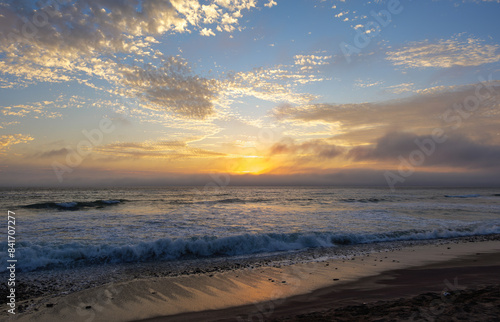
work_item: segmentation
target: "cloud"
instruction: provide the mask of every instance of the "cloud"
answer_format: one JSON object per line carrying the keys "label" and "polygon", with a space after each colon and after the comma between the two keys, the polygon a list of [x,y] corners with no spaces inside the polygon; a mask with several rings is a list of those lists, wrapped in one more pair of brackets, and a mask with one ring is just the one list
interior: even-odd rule
{"label": "cloud", "polygon": [[263,100],[277,103],[306,104],[315,99],[317,96],[307,93],[301,93],[297,87],[303,85],[315,82],[320,82],[326,80],[322,75],[321,71],[318,67],[324,65],[329,65],[328,61],[333,56],[325,56],[313,54],[307,55],[294,55],[294,64],[283,64],[277,65],[267,68],[256,68],[252,70],[228,74],[226,79],[221,81],[219,85],[219,93],[221,97],[218,103],[228,106],[224,102],[229,102],[236,98],[244,96],[252,96]]}
{"label": "cloud", "polygon": [[295,86],[324,80],[324,78],[313,74],[309,71],[304,71],[290,65],[280,65],[270,68],[258,68],[245,72],[240,72],[228,75],[227,79],[220,84],[220,92],[222,96],[234,98],[242,96],[252,96],[264,100],[279,103],[306,104],[317,97],[307,93],[301,93],[295,89]]}
{"label": "cloud", "polygon": [[[26,104],[21,104],[9,106],[0,106],[0,113],[7,117],[13,117],[22,118],[31,115],[35,118],[41,117],[48,118],[56,118],[61,117],[61,113],[58,111],[53,111],[54,108],[58,108],[60,109],[65,107],[62,103],[62,97],[60,97],[54,101],[42,101],[34,102]],[[69,97],[66,102],[67,105],[71,105],[77,101],[78,97]]]}
{"label": "cloud", "polygon": [[200,35],[205,36],[215,36],[215,33],[211,30],[213,29],[208,28],[204,28],[200,31]]}
{"label": "cloud", "polygon": [[[36,2],[11,0],[0,5],[0,54],[3,58],[0,62],[0,71],[5,77],[0,78],[0,87],[7,88],[25,86],[39,82],[66,82],[75,80],[96,89],[105,89],[94,84],[102,79],[110,83],[112,93],[120,95],[125,93],[145,100],[150,108],[160,109],[188,117],[204,118],[212,113],[212,101],[216,95],[206,79],[194,75],[186,68],[179,69],[173,76],[159,75],[166,64],[175,65],[175,57],[167,57],[153,48],[160,37],[178,33],[189,33],[197,29],[202,36],[214,35],[213,27],[220,31],[232,32],[238,27],[243,11],[256,7],[256,0],[219,0],[204,6],[197,0],[128,0],[120,1],[108,0],[100,1],[86,0],[57,2],[50,0]],[[138,66],[141,62],[157,69],[151,88],[139,78],[144,74]],[[132,76],[129,71],[135,71],[140,75]],[[169,85],[164,82],[170,76]],[[185,90],[180,89],[185,84]]]}
{"label": "cloud", "polygon": [[233,11],[241,10],[245,9],[249,9],[256,6],[256,0],[215,0],[214,2],[220,6],[226,8],[227,8]]}
{"label": "cloud", "polygon": [[265,6],[270,8],[277,5],[277,4],[278,3],[273,0],[269,0],[269,1],[268,3],[263,6]]}
{"label": "cloud", "polygon": [[270,155],[284,154],[288,154],[301,156],[311,156],[315,158],[324,159],[329,159],[334,158],[340,155],[344,152],[343,148],[329,143],[324,140],[320,139],[311,140],[301,143],[296,143],[296,141],[290,138],[284,138],[280,142],[273,145],[270,149]]}
{"label": "cloud", "polygon": [[431,135],[416,135],[412,133],[400,132],[392,132],[378,139],[375,146],[364,147],[362,146],[353,148],[349,153],[349,156],[356,161],[369,160],[379,160],[377,161],[391,160],[395,162],[399,162],[399,157],[407,158],[414,151],[426,151],[427,153],[420,152],[420,154],[425,156],[424,166],[433,166],[456,167],[475,169],[481,169],[493,167],[500,168],[498,161],[500,158],[500,145],[487,145],[475,142],[463,136],[457,135],[450,136],[442,143],[436,142]]}
{"label": "cloud", "polygon": [[477,66],[500,61],[500,46],[487,44],[483,40],[470,37],[466,39],[459,39],[459,37],[446,40],[441,39],[435,43],[431,43],[427,40],[413,43],[396,51],[387,52],[387,60],[398,66],[403,66],[411,68],[449,68],[455,66]]}
{"label": "cloud", "polygon": [[383,84],[383,81],[372,81],[370,80],[364,81],[360,79],[356,79],[358,80],[355,80],[354,86],[358,87],[365,88],[376,86]]}
{"label": "cloud", "polygon": [[312,54],[314,55],[294,55],[295,65],[302,66],[300,70],[313,69],[313,66],[325,65],[329,65],[329,60],[333,57],[331,56],[322,56],[316,55]]}
{"label": "cloud", "polygon": [[302,65],[300,66],[307,65],[326,65],[330,63],[326,60],[328,60],[332,58],[332,56],[328,56],[310,55],[295,55],[294,57],[296,66],[297,65]]}
{"label": "cloud", "polygon": [[104,54],[127,53],[141,53],[141,48],[148,47],[148,42],[144,39],[148,35],[160,35],[170,30],[178,32],[186,31],[186,22],[179,14],[171,2],[155,0],[151,1],[98,1],[83,1],[57,3],[52,1],[38,2],[42,7],[32,8],[28,2],[11,1],[8,5],[1,8],[1,13],[4,17],[0,23],[3,38],[0,47],[0,51],[6,53],[8,58],[2,61],[2,69],[4,73],[41,81],[66,81],[71,79],[73,73],[91,71],[93,64],[92,58]]}
{"label": "cloud", "polygon": [[149,108],[156,110],[170,111],[183,116],[202,119],[214,113],[213,106],[213,102],[217,96],[217,90],[215,81],[208,80],[191,74],[186,62],[178,57],[170,57],[160,68],[149,65],[143,67],[123,65],[119,68],[120,82],[127,89],[126,93],[130,96],[135,96],[147,103]]}
{"label": "cloud", "polygon": [[4,152],[10,148],[10,146],[17,144],[26,143],[35,139],[29,135],[19,134],[12,134],[10,135],[1,135],[0,138],[0,154],[4,153]]}
{"label": "cloud", "polygon": [[129,142],[113,143],[93,148],[96,153],[110,157],[131,158],[154,158],[177,159],[195,158],[218,157],[224,156],[226,154],[188,146],[186,142],[180,141],[159,141],[155,142]]}
{"label": "cloud", "polygon": [[90,102],[86,99],[77,95],[62,95],[62,94],[49,101],[40,101],[26,102],[25,104],[21,104],[6,106],[0,106],[0,115],[3,115],[7,122],[0,123],[5,126],[19,124],[20,120],[24,118],[39,119],[43,118],[50,119],[62,118],[64,110],[70,108],[82,108],[87,107],[90,105],[95,106],[99,105],[99,100],[94,100]]}
{"label": "cloud", "polygon": [[[316,123],[320,122],[334,124],[337,128],[336,132],[332,134],[334,138],[341,141],[345,144],[366,144],[373,143],[375,138],[380,137],[389,132],[398,131],[412,132],[419,135],[431,133],[434,128],[441,128],[447,131],[465,133],[472,138],[495,141],[500,141],[497,134],[500,127],[500,82],[493,81],[489,83],[492,91],[497,93],[490,93],[482,84],[443,88],[416,94],[407,98],[374,103],[338,104],[319,103],[296,106],[283,104],[275,108],[272,113],[279,120],[293,123]],[[487,96],[489,93],[491,97],[480,102],[476,109],[471,112],[465,110],[464,103],[476,99],[478,94]]]}
{"label": "cloud", "polygon": [[342,11],[334,16],[334,17],[339,18],[340,18],[345,15],[349,13],[349,12],[347,9],[346,11]]}
{"label": "cloud", "polygon": [[65,148],[60,148],[62,149],[53,149],[48,151],[40,152],[42,153],[38,153],[34,156],[41,158],[52,158],[56,157],[65,156],[69,153],[71,152],[71,151]]}
{"label": "cloud", "polygon": [[[89,54],[96,52],[129,52],[134,51],[133,46],[141,45],[141,37],[149,35],[160,35],[170,32],[189,32],[191,27],[198,28],[203,23],[226,25],[230,23],[237,24],[237,17],[241,17],[241,10],[255,8],[255,1],[217,1],[210,5],[200,5],[199,1],[193,0],[178,0],[166,1],[162,0],[136,1],[131,0],[117,1],[108,0],[104,1],[94,1],[88,0],[57,2],[48,0],[38,2],[35,9],[28,2],[20,1],[10,1],[0,8],[0,12],[3,17],[0,26],[6,41],[1,47],[5,49],[19,42],[51,52],[57,51],[68,57],[75,56],[75,52]],[[222,21],[221,13],[225,13],[233,19]]]}
{"label": "cloud", "polygon": [[[182,1],[178,0],[166,1],[161,0],[141,1],[126,0],[120,2],[109,0],[97,2],[88,0],[66,2],[61,4],[47,0],[36,11],[25,2],[12,1],[0,8],[4,18],[0,18],[0,29],[7,38],[5,42],[0,42],[0,53],[7,57],[0,62],[0,71],[16,80],[2,83],[3,88],[42,82],[66,82],[75,80],[97,90],[102,90],[121,97],[138,98],[142,108],[160,111],[182,117],[203,119],[215,113],[214,103],[224,106],[233,99],[243,96],[251,96],[268,101],[304,104],[314,99],[313,95],[297,92],[294,86],[325,80],[315,75],[313,67],[327,64],[331,56],[307,55],[296,55],[297,66],[293,65],[236,73],[223,80],[209,79],[193,74],[185,60],[176,56],[167,57],[153,48],[161,36],[179,33],[188,33],[197,29],[201,36],[215,35],[214,30],[230,32],[238,28],[243,11],[256,7],[256,0],[218,0],[206,5],[196,0]],[[48,18],[41,23],[33,23],[41,15]],[[23,34],[23,30],[30,30],[34,35],[30,37]],[[102,86],[101,80],[107,81],[110,86]],[[22,114],[28,110],[16,111]]]}
{"label": "cloud", "polygon": [[403,83],[386,87],[384,88],[389,92],[396,94],[400,94],[408,92],[414,92],[414,83]]}

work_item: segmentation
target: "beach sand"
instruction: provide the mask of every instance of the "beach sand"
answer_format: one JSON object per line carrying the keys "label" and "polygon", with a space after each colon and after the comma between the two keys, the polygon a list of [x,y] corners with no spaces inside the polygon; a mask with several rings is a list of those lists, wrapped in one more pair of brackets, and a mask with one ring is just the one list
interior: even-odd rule
{"label": "beach sand", "polygon": [[421,321],[454,321],[458,320],[479,321],[498,321],[500,314],[500,253],[489,253],[460,257],[454,260],[405,269],[387,271],[379,275],[367,277],[345,284],[326,287],[307,294],[295,296],[279,301],[261,303],[257,305],[240,307],[216,311],[193,313],[143,320],[144,322],[167,321],[331,321],[369,321],[381,319],[388,321],[414,320]]}
{"label": "beach sand", "polygon": [[[482,309],[483,318],[487,320],[498,315],[498,286],[500,282],[500,241],[498,236],[472,237],[416,243],[394,243],[378,245],[377,249],[361,246],[353,252],[330,258],[317,251],[315,260],[277,263],[261,260],[237,269],[222,269],[185,275],[138,278],[110,283],[67,294],[54,294],[41,296],[35,300],[36,305],[27,305],[34,299],[26,299],[23,304],[30,308],[12,318],[17,321],[195,321],[329,320],[333,317],[346,320],[372,319],[377,316],[393,315],[395,319],[402,319],[398,314],[406,314],[404,318],[431,319],[442,314],[447,317],[464,312],[452,313],[452,309]],[[488,303],[480,304],[482,298]],[[469,306],[460,304],[469,301]]]}

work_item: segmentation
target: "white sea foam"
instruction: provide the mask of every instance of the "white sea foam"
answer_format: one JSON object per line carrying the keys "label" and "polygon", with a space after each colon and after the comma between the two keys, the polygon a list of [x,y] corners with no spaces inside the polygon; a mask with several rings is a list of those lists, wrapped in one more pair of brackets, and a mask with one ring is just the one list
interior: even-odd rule
{"label": "white sea foam", "polygon": [[[20,243],[17,252],[20,270],[26,271],[83,265],[152,261],[159,260],[179,260],[191,258],[222,256],[251,255],[250,254],[302,249],[318,247],[332,247],[351,244],[360,244],[393,241],[434,239],[500,233],[500,225],[474,225],[466,227],[459,227],[451,229],[417,230],[394,231],[383,233],[335,233],[331,232],[313,233],[267,234],[247,234],[220,238],[212,237],[180,239],[164,238],[149,242],[140,242],[134,245],[111,246],[106,244],[100,245],[87,245],[80,243],[71,243],[54,246],[35,244],[27,242]],[[6,248],[2,253],[6,254]]]}

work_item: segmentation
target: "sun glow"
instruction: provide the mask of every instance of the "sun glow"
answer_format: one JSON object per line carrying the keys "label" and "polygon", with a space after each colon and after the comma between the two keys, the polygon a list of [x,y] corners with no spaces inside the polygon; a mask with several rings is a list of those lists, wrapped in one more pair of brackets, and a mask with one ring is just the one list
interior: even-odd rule
{"label": "sun glow", "polygon": [[268,172],[271,167],[268,161],[264,158],[260,156],[255,156],[243,156],[236,160],[235,165],[232,170],[233,173],[238,174],[260,174]]}

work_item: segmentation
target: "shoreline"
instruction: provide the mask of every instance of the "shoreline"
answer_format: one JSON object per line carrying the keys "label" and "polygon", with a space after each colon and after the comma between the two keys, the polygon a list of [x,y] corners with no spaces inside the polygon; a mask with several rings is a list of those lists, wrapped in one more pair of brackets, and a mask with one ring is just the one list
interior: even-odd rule
{"label": "shoreline", "polygon": [[[285,300],[329,287],[341,288],[367,277],[379,276],[385,272],[416,267],[433,263],[442,263],[476,253],[500,253],[500,241],[498,235],[426,241],[417,243],[390,243],[395,247],[391,248],[381,245],[375,251],[372,244],[354,248],[359,251],[330,258],[319,250],[314,255],[312,261],[296,261],[291,264],[285,260],[265,264],[266,258],[259,265],[254,258],[254,263],[243,267],[196,273],[187,275],[151,277],[139,277],[96,286],[72,293],[38,299],[39,303],[38,309],[19,314],[12,320],[27,321],[61,321],[69,319],[76,321],[84,321],[92,317],[92,321],[130,321],[160,317],[164,320],[172,319],[179,314],[192,314],[186,312],[203,312],[207,314],[210,310],[231,309],[247,305],[254,306],[271,301],[276,308]],[[77,277],[85,280],[85,276]]]}
{"label": "shoreline", "polygon": [[[485,290],[500,292],[500,252],[462,256],[448,261],[401,269],[385,271],[378,275],[365,277],[342,285],[334,285],[315,290],[307,294],[302,294],[279,300],[218,310],[187,313],[139,320],[135,322],[218,321],[252,321],[256,320],[275,321],[326,321],[335,318],[341,321],[354,320],[361,318],[387,318],[388,314],[398,311],[397,319],[434,319],[442,315],[444,308],[459,302],[458,297],[464,294],[472,294],[475,300],[480,301],[474,294]],[[496,294],[497,304],[500,304],[500,294]],[[376,316],[377,310],[381,312],[380,316]],[[500,315],[500,305],[496,312]]]}

